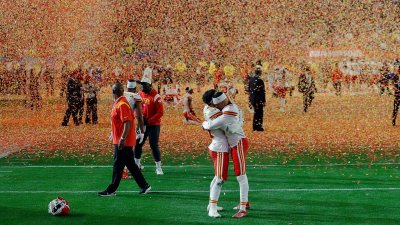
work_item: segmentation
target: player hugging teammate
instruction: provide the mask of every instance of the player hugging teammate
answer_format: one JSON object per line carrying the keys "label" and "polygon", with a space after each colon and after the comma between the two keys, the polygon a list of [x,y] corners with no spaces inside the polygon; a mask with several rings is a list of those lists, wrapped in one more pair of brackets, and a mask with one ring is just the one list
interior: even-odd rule
{"label": "player hugging teammate", "polygon": [[242,113],[238,106],[230,101],[224,93],[213,90],[207,90],[203,96],[203,101],[206,105],[204,109],[205,122],[203,122],[203,129],[208,130],[212,138],[212,142],[209,147],[210,153],[213,159],[214,163],[215,176],[210,185],[210,202],[208,206],[208,215],[211,217],[222,217],[218,212],[223,209],[217,205],[222,185],[227,179],[229,160],[230,153],[234,164],[234,171],[240,187],[240,204],[234,208],[237,212],[231,217],[240,218],[247,215],[246,209],[250,208],[248,200],[248,195],[249,187],[246,172],[246,154],[249,147],[249,143],[242,129],[243,121]]}

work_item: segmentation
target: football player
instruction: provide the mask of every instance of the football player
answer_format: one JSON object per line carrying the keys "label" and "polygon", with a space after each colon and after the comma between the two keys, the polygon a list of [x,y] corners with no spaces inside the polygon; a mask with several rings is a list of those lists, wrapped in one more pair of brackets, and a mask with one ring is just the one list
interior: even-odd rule
{"label": "football player", "polygon": [[213,95],[212,102],[215,108],[219,109],[223,113],[214,119],[203,122],[203,128],[212,131],[216,129],[223,129],[225,135],[227,139],[233,163],[234,163],[234,171],[240,187],[240,204],[233,208],[239,211],[232,216],[234,218],[241,218],[247,215],[246,209],[250,209],[250,205],[248,201],[248,194],[249,186],[246,171],[246,156],[249,145],[248,139],[246,137],[242,128],[243,120],[242,112],[236,104],[231,103],[225,94],[221,92],[218,92]]}
{"label": "football player", "polygon": [[[214,167],[215,175],[210,185],[210,201],[208,207],[208,216],[216,218],[222,216],[217,212],[223,209],[217,205],[221,190],[223,184],[227,179],[229,160],[229,148],[227,140],[224,134],[222,129],[215,129],[209,131],[210,137],[212,138],[212,142],[209,146],[209,152],[212,158],[214,163]],[[215,94],[216,90],[212,89],[207,91],[203,94],[203,101],[206,105],[203,111],[205,120],[210,121],[222,115],[221,111],[219,109],[212,107],[212,96]]]}

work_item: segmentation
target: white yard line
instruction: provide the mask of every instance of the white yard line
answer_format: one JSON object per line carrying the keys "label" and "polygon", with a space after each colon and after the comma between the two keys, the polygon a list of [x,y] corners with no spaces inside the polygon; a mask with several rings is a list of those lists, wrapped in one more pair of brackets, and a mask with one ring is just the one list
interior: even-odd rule
{"label": "white yard line", "polygon": [[[362,163],[358,164],[320,164],[312,165],[314,164],[292,165],[282,165],[268,164],[262,165],[264,164],[247,165],[247,167],[329,167],[352,166],[362,166],[385,165],[400,165],[400,163],[374,163],[370,164],[366,163]],[[11,166],[13,165],[8,165],[6,166],[1,166],[0,168],[109,168],[113,166],[111,165],[27,165],[23,166],[19,165]],[[167,166],[163,166],[163,168],[187,168],[208,167],[212,167],[211,162],[210,165],[179,165],[173,166],[169,165]],[[151,165],[153,166],[147,166],[145,167],[155,168],[155,166]]]}
{"label": "white yard line", "polygon": [[[394,187],[390,188],[313,188],[309,189],[307,188],[301,189],[303,188],[297,189],[260,189],[248,190],[251,192],[334,192],[343,191],[347,192],[354,191],[399,191],[400,187]],[[43,191],[22,190],[18,191],[1,191],[0,189],[0,194],[55,194],[59,193],[74,194],[97,193],[99,190],[83,190],[81,191],[77,190],[73,190]],[[156,190],[149,193],[208,193],[210,190],[160,190],[158,191]],[[116,191],[119,193],[138,193],[138,191]],[[222,192],[239,192],[239,190],[222,190]]]}

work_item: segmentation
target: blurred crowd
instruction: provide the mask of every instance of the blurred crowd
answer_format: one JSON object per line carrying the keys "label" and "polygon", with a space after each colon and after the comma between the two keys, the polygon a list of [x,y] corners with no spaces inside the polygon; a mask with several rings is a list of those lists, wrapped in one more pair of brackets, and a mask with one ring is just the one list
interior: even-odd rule
{"label": "blurred crowd", "polygon": [[[179,107],[183,98],[182,85],[192,82],[197,86],[193,89],[199,93],[203,86],[209,85],[228,94],[232,100],[238,94],[249,94],[249,83],[258,68],[262,72],[260,77],[265,83],[267,93],[278,99],[281,111],[285,111],[286,98],[292,96],[296,89],[305,96],[305,112],[311,103],[315,93],[333,93],[340,97],[345,91],[353,95],[369,92],[396,95],[392,85],[399,66],[400,33],[397,28],[399,21],[399,2],[393,0],[383,1],[379,0],[357,1],[348,0],[314,1],[310,0],[298,1],[283,0],[275,1],[254,0],[222,1],[186,1],[174,0],[167,2],[153,0],[145,1],[89,0],[61,2],[57,5],[44,1],[33,0],[25,4],[6,2],[0,7],[8,8],[0,19],[0,46],[0,96],[17,95],[25,96],[26,106],[33,110],[41,108],[43,96],[60,95],[67,100],[67,111],[62,125],[67,124],[71,114],[75,124],[86,123],[97,123],[97,106],[98,94],[101,88],[119,81],[123,83],[130,79],[137,80],[148,77],[157,91],[161,94],[167,107]],[[309,52],[314,50],[330,52],[359,51],[357,56],[347,56],[330,54],[317,57]],[[244,86],[245,93],[239,93],[237,86],[241,82]]]}

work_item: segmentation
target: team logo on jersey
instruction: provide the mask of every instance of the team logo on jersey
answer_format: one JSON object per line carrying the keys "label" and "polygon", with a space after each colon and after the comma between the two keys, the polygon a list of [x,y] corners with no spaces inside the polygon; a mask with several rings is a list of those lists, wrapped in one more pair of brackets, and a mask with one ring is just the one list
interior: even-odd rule
{"label": "team logo on jersey", "polygon": [[142,100],[143,104],[150,104],[150,100],[147,98],[143,98]]}

